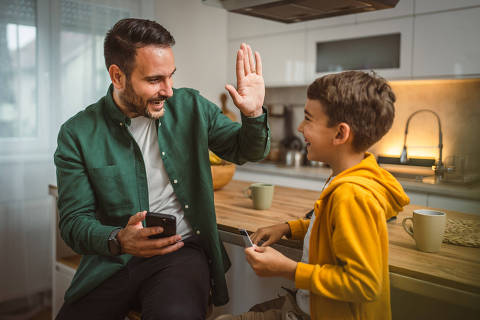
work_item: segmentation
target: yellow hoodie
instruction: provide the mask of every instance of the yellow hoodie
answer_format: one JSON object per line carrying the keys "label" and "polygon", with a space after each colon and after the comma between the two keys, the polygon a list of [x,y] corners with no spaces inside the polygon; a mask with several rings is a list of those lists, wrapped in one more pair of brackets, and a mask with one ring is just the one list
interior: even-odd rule
{"label": "yellow hoodie", "polygon": [[[385,170],[379,167],[373,155],[366,152],[365,158],[358,164],[338,174],[321,194],[314,207],[315,220],[311,231],[309,255],[309,264],[298,262],[295,277],[296,288],[310,290],[310,312],[312,319],[391,319],[389,274],[388,265],[388,234],[386,220],[396,215],[409,203],[409,199],[396,179]],[[309,220],[301,219],[289,222],[293,239],[303,239],[308,229]]]}

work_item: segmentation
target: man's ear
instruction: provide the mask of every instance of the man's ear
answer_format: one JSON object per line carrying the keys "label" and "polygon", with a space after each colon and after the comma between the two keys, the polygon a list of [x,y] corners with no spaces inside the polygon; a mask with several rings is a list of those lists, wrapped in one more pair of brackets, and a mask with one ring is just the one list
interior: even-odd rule
{"label": "man's ear", "polygon": [[126,75],[117,65],[113,64],[110,66],[108,70],[112,83],[115,88],[115,89],[120,90],[122,91],[125,87],[126,83]]}
{"label": "man's ear", "polygon": [[343,122],[342,122],[337,125],[336,135],[333,139],[333,145],[338,145],[345,144],[352,136],[351,128],[350,127],[347,123]]}

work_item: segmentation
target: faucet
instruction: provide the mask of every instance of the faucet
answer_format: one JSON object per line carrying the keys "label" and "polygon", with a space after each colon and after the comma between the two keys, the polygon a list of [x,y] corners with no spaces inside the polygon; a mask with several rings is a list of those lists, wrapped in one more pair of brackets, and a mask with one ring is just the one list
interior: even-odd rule
{"label": "faucet", "polygon": [[429,109],[421,109],[412,113],[408,118],[406,124],[404,136],[404,140],[403,149],[400,156],[400,163],[406,164],[408,160],[407,151],[407,144],[406,146],[408,131],[409,123],[413,116],[419,113],[424,112],[428,112],[433,114],[436,118],[438,123],[439,133],[438,143],[439,153],[439,158],[436,164],[433,168],[436,176],[442,179],[445,172],[445,168],[442,161],[443,139],[440,118],[437,113]]}

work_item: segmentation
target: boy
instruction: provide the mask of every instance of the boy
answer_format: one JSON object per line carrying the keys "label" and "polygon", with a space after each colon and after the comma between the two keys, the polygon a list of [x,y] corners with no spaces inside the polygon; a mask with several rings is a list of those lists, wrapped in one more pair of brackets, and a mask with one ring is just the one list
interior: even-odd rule
{"label": "boy", "polygon": [[[410,201],[401,186],[391,174],[379,167],[373,155],[365,151],[389,131],[393,121],[395,96],[385,80],[373,74],[355,71],[327,75],[316,80],[308,87],[305,117],[297,130],[303,134],[307,147],[308,159],[326,162],[332,169],[332,173],[314,207],[314,213],[310,220],[302,219],[259,229],[251,239],[256,244],[261,240],[265,241],[261,247],[252,247],[245,250],[247,260],[258,276],[280,276],[294,280],[297,291],[295,298],[291,295],[284,298],[283,306],[278,307],[278,298],[275,303],[277,307],[261,314],[250,312],[235,318],[240,319],[308,319],[309,315],[313,319],[391,319],[388,261],[388,233],[386,221],[395,216]],[[284,236],[294,239],[304,239],[304,250],[302,261],[297,263],[269,246]],[[255,309],[260,311],[262,305],[257,305]]]}

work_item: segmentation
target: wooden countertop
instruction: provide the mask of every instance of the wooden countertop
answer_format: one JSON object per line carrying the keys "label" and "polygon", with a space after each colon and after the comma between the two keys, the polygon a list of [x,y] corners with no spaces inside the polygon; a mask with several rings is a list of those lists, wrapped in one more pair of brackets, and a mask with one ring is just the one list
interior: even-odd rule
{"label": "wooden countertop", "polygon": [[[405,216],[412,216],[413,210],[422,207],[414,205],[407,205],[394,222],[389,222],[389,258],[390,272],[393,273],[468,292],[476,295],[480,294],[480,248],[473,248],[444,244],[438,253],[425,253],[416,249],[414,241],[403,229],[401,222]],[[320,193],[315,191],[275,186],[274,197],[271,209],[265,210],[254,210],[251,200],[243,196],[243,191],[250,183],[242,181],[233,180],[222,189],[215,192],[215,204],[218,224],[220,230],[235,232],[239,228],[244,228],[253,232],[259,228],[301,217],[311,210]],[[438,209],[447,213],[448,218],[466,218],[480,220],[480,216],[471,215],[440,209]],[[291,246],[302,248],[297,243]]]}

